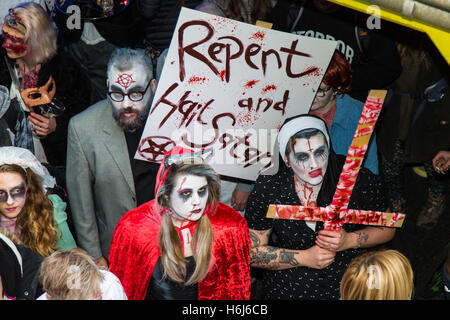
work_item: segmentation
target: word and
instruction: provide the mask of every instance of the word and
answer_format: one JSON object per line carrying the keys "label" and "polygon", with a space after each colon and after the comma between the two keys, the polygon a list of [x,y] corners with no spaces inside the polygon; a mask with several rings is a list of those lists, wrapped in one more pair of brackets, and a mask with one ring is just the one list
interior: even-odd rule
{"label": "word and", "polygon": [[[169,110],[158,125],[159,129],[173,116],[182,116],[177,128],[184,127],[188,127],[191,123],[194,120],[202,125],[207,125],[207,122],[201,118],[206,110],[210,109],[213,110],[212,105],[215,100],[214,98],[209,99],[205,103],[189,99],[192,91],[188,90],[184,92],[178,100],[172,97],[172,92],[175,96],[175,90],[179,85],[178,83],[174,83],[169,87],[155,103],[150,112],[151,115],[158,109],[162,108],[164,106],[168,106]],[[240,99],[237,103],[240,108],[247,109],[250,111],[260,112],[264,113],[271,109],[280,112],[282,116],[284,116],[289,98],[289,90],[285,90],[282,100],[273,102],[275,101],[270,98],[257,98],[259,99],[248,98]],[[232,119],[234,127],[236,120],[236,115],[226,112],[216,115],[212,120],[212,124],[213,128],[218,129],[218,119],[225,117],[229,117]]]}

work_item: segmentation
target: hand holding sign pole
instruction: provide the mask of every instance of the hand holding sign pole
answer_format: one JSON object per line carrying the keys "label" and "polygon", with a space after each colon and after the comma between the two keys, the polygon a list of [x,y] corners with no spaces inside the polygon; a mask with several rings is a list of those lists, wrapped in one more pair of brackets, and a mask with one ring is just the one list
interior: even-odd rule
{"label": "hand holding sign pole", "polygon": [[391,227],[401,227],[405,217],[405,214],[360,210],[348,209],[348,204],[366,151],[373,131],[384,101],[386,94],[386,90],[371,90],[365,104],[351,145],[346,158],[333,199],[330,205],[326,207],[312,207],[285,205],[278,205],[274,204],[270,205],[267,214],[267,218],[290,219],[296,220],[323,221],[325,230],[339,231],[344,223],[384,226]]}

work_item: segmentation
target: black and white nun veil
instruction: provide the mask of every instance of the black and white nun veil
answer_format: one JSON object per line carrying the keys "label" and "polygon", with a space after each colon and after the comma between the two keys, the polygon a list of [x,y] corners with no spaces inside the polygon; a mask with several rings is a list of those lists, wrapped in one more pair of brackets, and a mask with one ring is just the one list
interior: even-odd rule
{"label": "black and white nun veil", "polygon": [[334,151],[332,145],[328,130],[324,121],[316,116],[305,114],[303,114],[286,119],[279,131],[278,139],[280,156],[280,170],[289,170],[294,175],[292,169],[287,166],[284,161],[285,150],[290,138],[299,132],[308,129],[316,129],[322,132],[328,144],[329,154],[327,167],[320,191],[317,198],[317,205],[321,207],[326,207],[331,203],[337,186],[342,168],[345,161],[345,157],[342,158],[337,156]]}

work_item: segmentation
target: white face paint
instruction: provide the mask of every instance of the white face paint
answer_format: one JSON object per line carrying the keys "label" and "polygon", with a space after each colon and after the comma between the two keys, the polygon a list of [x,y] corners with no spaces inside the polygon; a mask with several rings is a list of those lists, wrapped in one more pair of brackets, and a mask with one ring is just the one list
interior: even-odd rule
{"label": "white face paint", "polygon": [[131,69],[123,72],[114,67],[113,66],[108,74],[108,80],[109,84],[108,91],[110,93],[113,92],[125,94],[129,94],[146,91],[141,101],[132,101],[129,96],[125,95],[122,102],[114,101],[109,93],[108,98],[113,106],[114,117],[120,126],[125,130],[130,130],[138,128],[144,125],[149,111],[151,99],[153,95],[149,77],[144,71],[143,73],[144,68],[140,63],[136,63]]}
{"label": "white face paint", "polygon": [[317,134],[309,138],[301,138],[297,139],[292,151],[289,155],[289,165],[293,170],[296,177],[301,181],[311,186],[319,185],[322,181],[327,168],[329,152],[325,138],[322,134]]}
{"label": "white face paint", "polygon": [[0,214],[9,219],[13,219],[17,217],[25,205],[26,199],[26,183],[20,174],[13,172],[2,172],[0,175]]}
{"label": "white face paint", "polygon": [[170,204],[173,212],[178,216],[177,218],[181,220],[197,221],[201,218],[207,203],[209,191],[208,190],[208,185],[206,177],[186,174],[179,174],[175,179],[174,189],[172,191],[170,195]]}

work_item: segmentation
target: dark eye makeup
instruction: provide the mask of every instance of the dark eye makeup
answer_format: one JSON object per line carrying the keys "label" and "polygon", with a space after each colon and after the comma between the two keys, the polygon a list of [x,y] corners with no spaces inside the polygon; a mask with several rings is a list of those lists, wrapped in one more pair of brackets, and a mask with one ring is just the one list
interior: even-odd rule
{"label": "dark eye makeup", "polygon": [[22,184],[9,190],[0,190],[0,203],[3,203],[8,201],[9,197],[16,201],[23,198],[25,196],[26,192],[26,187],[24,183],[22,183]]}

